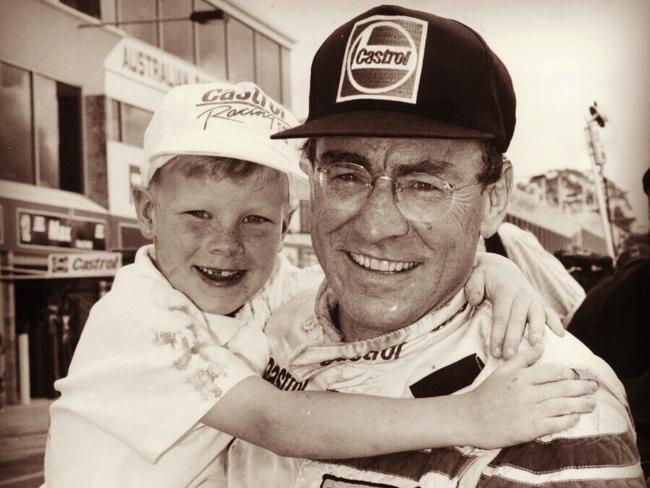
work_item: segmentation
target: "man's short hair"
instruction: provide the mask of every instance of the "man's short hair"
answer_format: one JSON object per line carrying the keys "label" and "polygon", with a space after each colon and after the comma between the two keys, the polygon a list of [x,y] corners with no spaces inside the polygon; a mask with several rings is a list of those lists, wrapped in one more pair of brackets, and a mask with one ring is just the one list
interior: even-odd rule
{"label": "man's short hair", "polygon": [[[488,185],[499,180],[502,172],[504,159],[503,155],[499,152],[493,141],[488,140],[486,141],[480,141],[483,149],[482,159],[483,163],[483,168],[477,177],[477,181],[482,184],[484,188]],[[302,147],[302,153],[310,162],[313,169],[316,157],[316,143],[317,139],[314,136],[306,140]]]}

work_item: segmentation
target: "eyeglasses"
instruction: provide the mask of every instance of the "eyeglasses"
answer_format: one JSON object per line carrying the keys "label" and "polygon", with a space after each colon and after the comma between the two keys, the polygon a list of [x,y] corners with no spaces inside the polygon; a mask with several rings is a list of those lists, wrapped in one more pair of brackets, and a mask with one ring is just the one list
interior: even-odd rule
{"label": "eyeglasses", "polygon": [[423,172],[414,172],[394,178],[384,175],[374,177],[362,166],[352,163],[335,163],[319,166],[315,169],[319,172],[319,183],[330,206],[338,210],[355,212],[361,209],[372,192],[378,180],[387,180],[391,182],[392,190],[397,207],[405,218],[410,221],[431,223],[445,216],[452,206],[454,198],[454,192],[480,183],[474,182],[457,187],[434,175]]}

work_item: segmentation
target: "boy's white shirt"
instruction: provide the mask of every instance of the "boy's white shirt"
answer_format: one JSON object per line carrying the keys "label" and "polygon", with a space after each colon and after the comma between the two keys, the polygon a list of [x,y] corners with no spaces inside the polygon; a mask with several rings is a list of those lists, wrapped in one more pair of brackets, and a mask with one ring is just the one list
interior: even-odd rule
{"label": "boy's white shirt", "polygon": [[271,278],[261,291],[242,307],[234,318],[202,312],[184,294],[173,288],[153,264],[154,246],[146,246],[138,250],[134,263],[119,269],[111,291],[93,307],[66,377],[56,382],[55,387],[62,395],[50,408],[51,422],[45,461],[45,482],[48,487],[193,487],[198,486],[218,468],[217,457],[230,441],[231,436],[205,426],[198,421],[234,386],[244,379],[261,373],[269,359],[269,345],[263,329],[272,311],[297,293],[319,282],[322,276],[319,268],[301,270],[291,265],[286,258],[278,255]]}

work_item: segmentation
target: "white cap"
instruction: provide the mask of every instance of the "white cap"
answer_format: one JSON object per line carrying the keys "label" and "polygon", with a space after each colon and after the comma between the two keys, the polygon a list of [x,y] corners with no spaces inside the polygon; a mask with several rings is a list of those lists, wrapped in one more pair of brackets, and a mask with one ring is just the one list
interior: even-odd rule
{"label": "white cap", "polygon": [[[266,94],[255,83],[245,82],[235,84],[217,82],[213,83],[183,85],[174,88],[167,93],[160,107],[156,110],[144,135],[144,146],[145,158],[141,170],[143,187],[147,187],[155,171],[175,156],[184,154],[214,156],[240,159],[267,166],[303,180],[307,179],[299,165],[299,153],[295,144],[288,144],[286,140],[270,140],[270,134],[295,126],[298,122],[289,111]],[[295,179],[290,177],[290,186]]]}

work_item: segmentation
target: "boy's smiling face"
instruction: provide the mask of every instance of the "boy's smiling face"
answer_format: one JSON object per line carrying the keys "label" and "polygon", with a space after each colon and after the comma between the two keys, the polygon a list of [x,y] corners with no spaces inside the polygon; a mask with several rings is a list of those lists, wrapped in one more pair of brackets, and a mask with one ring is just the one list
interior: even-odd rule
{"label": "boy's smiling face", "polygon": [[209,313],[228,314],[237,310],[262,288],[272,273],[276,254],[281,250],[283,234],[288,224],[289,215],[287,178],[283,174],[263,166],[257,166],[249,176],[235,179],[207,174],[189,175],[173,165],[149,189],[141,193],[137,203],[142,232],[155,241],[157,266],[174,287],[185,294],[202,310]]}

